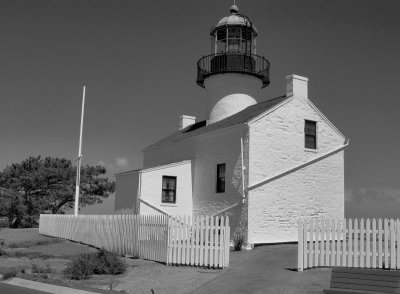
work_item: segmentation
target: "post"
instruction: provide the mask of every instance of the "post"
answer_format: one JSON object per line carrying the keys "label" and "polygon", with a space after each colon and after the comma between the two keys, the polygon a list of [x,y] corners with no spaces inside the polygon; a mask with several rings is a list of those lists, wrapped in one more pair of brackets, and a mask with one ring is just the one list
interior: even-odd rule
{"label": "post", "polygon": [[241,167],[242,185],[242,203],[245,203],[245,182],[244,175],[245,177],[244,168],[245,170],[244,163],[244,150],[243,143],[243,139],[241,136]]}
{"label": "post", "polygon": [[82,104],[81,119],[80,130],[79,147],[77,163],[76,187],[75,192],[74,216],[78,216],[79,199],[80,173],[81,163],[82,153],[81,155],[82,140],[83,122],[84,114],[85,94],[85,86],[83,86],[83,93]]}
{"label": "post", "polygon": [[300,220],[299,219],[298,226],[298,271],[303,271],[303,239],[304,223]]}

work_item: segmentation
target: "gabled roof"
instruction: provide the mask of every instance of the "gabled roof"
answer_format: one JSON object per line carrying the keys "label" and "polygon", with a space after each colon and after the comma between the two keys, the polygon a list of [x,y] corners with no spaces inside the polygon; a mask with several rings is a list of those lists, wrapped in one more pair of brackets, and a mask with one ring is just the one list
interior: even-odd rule
{"label": "gabled roof", "polygon": [[145,148],[144,150],[162,145],[179,141],[192,137],[212,132],[221,129],[227,128],[236,125],[242,124],[261,114],[279,104],[285,100],[289,98],[285,95],[275,98],[250,106],[243,110],[233,115],[212,124],[206,126],[206,121],[198,122],[183,129],[175,132],[168,136]]}

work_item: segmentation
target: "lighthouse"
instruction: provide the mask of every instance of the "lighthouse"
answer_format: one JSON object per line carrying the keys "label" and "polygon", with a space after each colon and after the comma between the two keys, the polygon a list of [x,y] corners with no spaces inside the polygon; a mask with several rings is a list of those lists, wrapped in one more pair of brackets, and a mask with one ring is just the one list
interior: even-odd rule
{"label": "lighthouse", "polygon": [[248,247],[254,244],[292,242],[298,241],[298,220],[305,218],[344,219],[344,150],[348,144],[346,137],[336,128],[308,97],[308,78],[292,74],[286,76],[286,85],[278,97],[268,97],[263,89],[269,85],[269,63],[264,57],[257,55],[256,46],[257,30],[248,17],[240,13],[237,5],[232,5],[228,16],[223,18],[211,28],[211,54],[200,58],[197,64],[197,84],[206,90],[208,112],[204,120],[196,121],[195,117],[182,114],[179,128],[145,148],[143,152],[143,167],[115,175],[117,183],[115,209],[132,209],[142,215],[189,215],[192,219],[197,216],[218,217],[229,216],[230,236],[243,236]]}
{"label": "lighthouse", "polygon": [[211,54],[200,58],[197,64],[197,84],[206,89],[207,101],[208,124],[214,123],[241,111],[246,108],[257,103],[258,94],[261,88],[268,86],[270,82],[269,77],[269,70],[270,64],[264,57],[256,55],[256,46],[257,30],[248,17],[240,13],[236,5],[230,6],[230,15],[223,18],[214,26],[210,30],[211,42]]}

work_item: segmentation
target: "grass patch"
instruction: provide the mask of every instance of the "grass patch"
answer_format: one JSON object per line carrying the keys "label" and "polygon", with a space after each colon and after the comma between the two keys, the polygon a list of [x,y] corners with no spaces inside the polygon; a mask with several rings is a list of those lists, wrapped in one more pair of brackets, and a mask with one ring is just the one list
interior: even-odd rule
{"label": "grass patch", "polygon": [[26,248],[34,246],[45,245],[57,243],[61,242],[61,240],[57,238],[53,238],[51,239],[47,239],[30,241],[14,242],[7,244],[4,243],[4,240],[2,245],[5,245],[6,247],[14,249],[17,248]]}
{"label": "grass patch", "polygon": [[44,254],[40,252],[27,251],[19,250],[15,251],[11,251],[0,248],[0,256],[7,257],[11,257],[20,258],[25,257],[32,260],[33,259],[39,258],[44,259],[54,258],[55,256]]}
{"label": "grass patch", "polygon": [[104,250],[100,250],[99,252],[90,254],[82,254],[75,260],[70,264],[67,267],[64,271],[64,276],[70,279],[75,280],[79,280],[88,279],[91,275],[96,274],[103,274],[112,275],[121,274],[126,271],[127,265],[120,257],[113,253],[108,252]]}

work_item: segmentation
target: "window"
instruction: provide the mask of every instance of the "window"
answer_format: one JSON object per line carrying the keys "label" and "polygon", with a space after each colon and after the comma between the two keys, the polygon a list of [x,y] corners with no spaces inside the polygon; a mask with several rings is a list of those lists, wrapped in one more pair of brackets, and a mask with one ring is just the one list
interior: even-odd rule
{"label": "window", "polygon": [[316,133],[316,122],[307,120],[305,120],[304,135],[305,133],[305,148],[311,149],[315,149],[317,148]]}
{"label": "window", "polygon": [[217,193],[221,193],[225,192],[225,169],[226,165],[224,164],[218,164],[217,167],[217,184],[216,191]]}
{"label": "window", "polygon": [[177,177],[173,176],[163,176],[162,179],[162,203],[176,203],[176,187]]}

